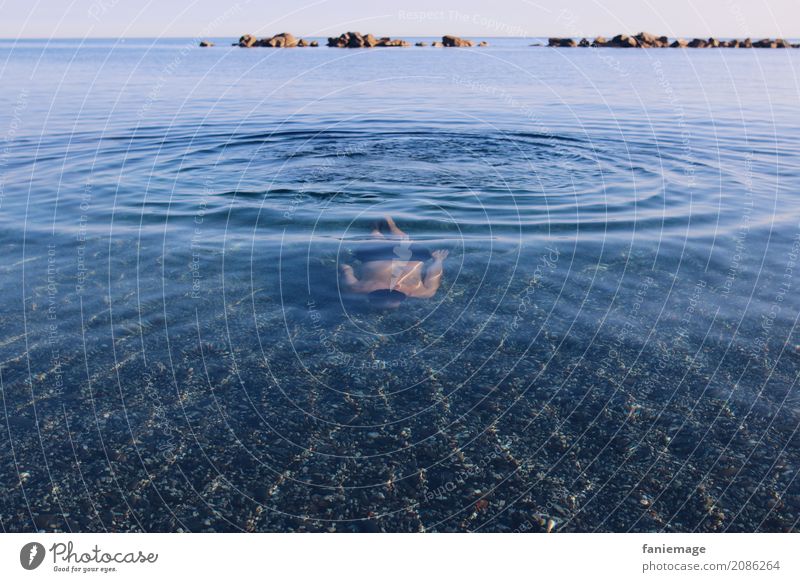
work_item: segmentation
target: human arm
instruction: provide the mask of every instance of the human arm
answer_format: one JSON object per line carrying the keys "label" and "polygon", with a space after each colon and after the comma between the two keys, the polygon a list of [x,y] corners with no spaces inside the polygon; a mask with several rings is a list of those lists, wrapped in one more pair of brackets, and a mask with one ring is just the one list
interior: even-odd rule
{"label": "human arm", "polygon": [[438,250],[431,253],[433,258],[427,267],[424,277],[423,284],[423,288],[417,296],[427,298],[434,296],[440,285],[443,272],[443,262],[449,256],[449,251],[445,250]]}
{"label": "human arm", "polygon": [[352,291],[356,291],[360,283],[354,274],[354,270],[352,266],[347,264],[341,264],[340,267],[340,272],[342,281],[344,285],[348,290]]}

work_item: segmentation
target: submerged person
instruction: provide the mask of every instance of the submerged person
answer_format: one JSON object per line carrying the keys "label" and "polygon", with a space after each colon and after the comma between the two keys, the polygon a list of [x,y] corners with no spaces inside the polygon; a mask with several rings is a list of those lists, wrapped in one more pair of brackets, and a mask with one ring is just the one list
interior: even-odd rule
{"label": "submerged person", "polygon": [[[370,234],[373,240],[354,254],[361,263],[358,278],[352,265],[342,264],[340,268],[344,289],[348,292],[367,295],[370,303],[379,308],[397,308],[407,297],[422,298],[429,298],[434,296],[439,288],[443,271],[443,263],[450,253],[446,250],[438,250],[430,252],[415,245],[406,233],[399,228],[388,214],[384,219],[383,224],[375,223]],[[389,232],[384,234],[382,227]]]}

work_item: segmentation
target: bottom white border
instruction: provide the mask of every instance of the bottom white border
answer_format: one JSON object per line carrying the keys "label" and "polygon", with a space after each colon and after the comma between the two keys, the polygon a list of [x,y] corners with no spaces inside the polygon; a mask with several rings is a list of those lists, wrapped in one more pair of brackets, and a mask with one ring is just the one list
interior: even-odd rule
{"label": "bottom white border", "polygon": [[[140,580],[154,577],[158,580],[181,576],[181,580],[278,580],[367,581],[374,582],[420,580],[551,580],[667,580],[690,579],[727,580],[800,580],[800,538],[795,534],[333,534],[4,534],[0,535],[0,580]],[[21,550],[30,543],[39,542],[47,551],[40,565],[31,571],[23,568]]]}

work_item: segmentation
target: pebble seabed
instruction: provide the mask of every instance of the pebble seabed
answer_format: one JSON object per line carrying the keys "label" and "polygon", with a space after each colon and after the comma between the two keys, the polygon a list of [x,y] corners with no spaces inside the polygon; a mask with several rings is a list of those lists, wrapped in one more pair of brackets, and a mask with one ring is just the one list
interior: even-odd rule
{"label": "pebble seabed", "polygon": [[[294,304],[243,281],[227,281],[223,310],[217,292],[206,292],[198,304],[180,297],[165,309],[158,300],[145,301],[137,314],[133,280],[116,282],[114,318],[88,287],[84,294],[85,333],[63,343],[54,359],[45,323],[29,327],[29,344],[20,335],[4,339],[0,520],[5,531],[293,531],[394,532],[789,531],[796,528],[800,505],[798,484],[797,393],[792,391],[796,356],[754,359],[743,347],[728,346],[724,334],[692,347],[676,320],[643,348],[621,325],[607,340],[586,341],[580,328],[567,333],[547,314],[547,286],[529,307],[522,341],[506,328],[475,334],[483,320],[471,320],[458,292],[447,293],[437,312],[442,320],[459,319],[460,326],[439,338],[450,347],[415,358],[415,346],[431,344],[435,330],[418,325],[404,340],[356,334],[344,316],[309,304],[299,285]],[[578,301],[582,287],[599,274],[583,272],[561,299]],[[336,257],[326,256],[312,263],[326,278],[334,272]],[[389,313],[374,323],[387,328],[404,321]],[[696,289],[689,285],[676,302],[689,305]],[[6,311],[2,322],[16,328],[20,316]],[[512,317],[519,303],[502,304],[498,308]],[[627,305],[634,305],[643,289],[630,289]],[[657,272],[648,284],[652,293],[662,284]],[[509,291],[516,298],[525,293],[524,284]],[[602,316],[607,305],[586,305]],[[453,352],[467,355],[448,366]],[[599,276],[623,267],[622,259]],[[79,304],[61,305],[62,315]],[[532,343],[530,329],[540,330]]]}

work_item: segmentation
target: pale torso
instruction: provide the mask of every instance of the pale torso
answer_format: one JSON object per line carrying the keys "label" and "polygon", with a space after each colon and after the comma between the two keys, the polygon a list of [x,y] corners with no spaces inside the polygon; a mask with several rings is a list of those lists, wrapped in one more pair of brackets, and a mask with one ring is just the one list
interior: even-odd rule
{"label": "pale torso", "polygon": [[424,263],[420,261],[375,260],[366,262],[361,266],[359,276],[359,291],[367,293],[378,290],[387,289],[399,291],[408,296],[414,296],[424,289],[423,283]]}

